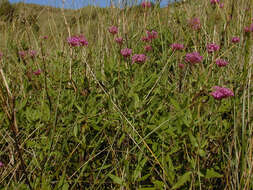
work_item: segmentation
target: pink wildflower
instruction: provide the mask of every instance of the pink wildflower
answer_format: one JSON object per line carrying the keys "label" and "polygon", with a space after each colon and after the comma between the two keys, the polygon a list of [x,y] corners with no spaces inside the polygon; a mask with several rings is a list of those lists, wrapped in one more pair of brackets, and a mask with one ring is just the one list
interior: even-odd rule
{"label": "pink wildflower", "polygon": [[3,55],[2,51],[1,53],[0,51],[0,61],[2,59]]}
{"label": "pink wildflower", "polygon": [[250,26],[250,31],[253,32],[253,22]]}
{"label": "pink wildflower", "polygon": [[147,36],[150,40],[155,39],[158,37],[158,33],[156,31],[152,30],[151,32],[149,31],[147,31]]}
{"label": "pink wildflower", "polygon": [[220,59],[217,59],[216,61],[216,65],[218,65],[220,67],[224,67],[229,64],[228,63],[228,62],[224,60]]}
{"label": "pink wildflower", "polygon": [[150,42],[151,40],[149,37],[145,36],[140,39],[145,42]]}
{"label": "pink wildflower", "polygon": [[249,33],[250,31],[250,29],[247,25],[244,29],[245,34],[246,33]]}
{"label": "pink wildflower", "polygon": [[4,165],[0,160],[0,167],[1,169]]}
{"label": "pink wildflower", "polygon": [[48,36],[43,36],[40,38],[44,39],[48,39]]}
{"label": "pink wildflower", "polygon": [[151,6],[151,2],[149,2],[143,1],[141,4],[142,7],[145,8],[150,8]]}
{"label": "pink wildflower", "polygon": [[189,24],[192,29],[195,30],[199,30],[201,27],[200,19],[198,18],[191,18],[193,19],[189,20]]}
{"label": "pink wildflower", "polygon": [[25,51],[19,51],[19,55],[21,59],[25,59],[25,58],[27,54],[27,52]]}
{"label": "pink wildflower", "polygon": [[222,8],[224,8],[224,3],[220,3],[219,7]]}
{"label": "pink wildflower", "polygon": [[210,0],[210,3],[213,4],[218,4],[220,0]]}
{"label": "pink wildflower", "polygon": [[147,55],[141,54],[136,54],[132,56],[132,63],[144,63],[145,62],[147,57],[145,56]]}
{"label": "pink wildflower", "polygon": [[74,47],[83,46],[87,46],[88,44],[88,40],[87,42],[86,38],[82,35],[78,36],[74,36],[67,38],[67,42],[68,42],[70,46]]}
{"label": "pink wildflower", "polygon": [[116,26],[112,26],[110,27],[109,28],[109,32],[114,35],[118,33],[118,28]]}
{"label": "pink wildflower", "polygon": [[180,63],[178,65],[180,69],[182,69],[186,66],[184,64]]}
{"label": "pink wildflower", "polygon": [[124,44],[123,43],[123,38],[122,37],[118,37],[116,38],[115,39],[116,43],[118,43],[120,45]]}
{"label": "pink wildflower", "polygon": [[33,59],[36,55],[38,53],[34,50],[29,50],[29,54]]}
{"label": "pink wildflower", "polygon": [[38,76],[39,75],[40,75],[42,71],[39,69],[35,71],[34,70],[33,74]]}
{"label": "pink wildflower", "polygon": [[239,43],[240,42],[240,38],[238,37],[233,37],[231,41],[233,43]]}
{"label": "pink wildflower", "polygon": [[203,58],[198,52],[193,52],[191,53],[187,53],[185,59],[185,61],[190,63],[194,64],[202,62]]}
{"label": "pink wildflower", "polygon": [[179,44],[176,43],[172,44],[171,45],[172,50],[176,51],[174,50],[180,50],[184,49],[184,45],[183,44]]}
{"label": "pink wildflower", "polygon": [[121,50],[121,55],[125,57],[125,58],[129,57],[132,53],[132,49],[126,48]]}
{"label": "pink wildflower", "polygon": [[152,50],[152,46],[150,45],[148,45],[144,47],[145,51],[147,52]]}
{"label": "pink wildflower", "polygon": [[215,98],[215,99],[220,100],[224,98],[226,98],[234,96],[234,92],[233,94],[232,90],[229,89],[224,87],[215,86],[212,88],[216,91],[214,91],[209,94]]}
{"label": "pink wildflower", "polygon": [[206,48],[207,48],[208,53],[212,53],[219,50],[220,49],[219,45],[215,44],[216,43],[211,43],[209,44],[208,44]]}

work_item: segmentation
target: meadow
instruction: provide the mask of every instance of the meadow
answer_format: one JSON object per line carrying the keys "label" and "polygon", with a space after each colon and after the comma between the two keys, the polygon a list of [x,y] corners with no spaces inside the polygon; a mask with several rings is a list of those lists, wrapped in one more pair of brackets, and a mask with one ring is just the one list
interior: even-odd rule
{"label": "meadow", "polygon": [[10,5],[7,0],[0,3],[0,190],[15,189],[84,189],[159,190],[163,189],[220,190],[253,190],[253,86],[252,82],[253,54],[253,0],[185,0],[161,8],[156,4],[143,3],[132,7],[118,8],[114,7],[102,8],[91,6],[76,10],[72,10],[20,3]]}

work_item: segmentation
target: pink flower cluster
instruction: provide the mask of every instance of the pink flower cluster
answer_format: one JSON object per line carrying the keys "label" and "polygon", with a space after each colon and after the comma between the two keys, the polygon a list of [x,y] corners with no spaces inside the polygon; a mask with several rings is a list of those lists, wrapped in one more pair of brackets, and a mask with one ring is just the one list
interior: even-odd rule
{"label": "pink flower cluster", "polygon": [[190,19],[188,23],[193,30],[199,30],[201,27],[200,19],[195,17],[196,18],[192,18],[191,21]]}
{"label": "pink flower cluster", "polygon": [[234,96],[234,92],[233,94],[232,90],[229,89],[224,87],[215,86],[213,87],[214,91],[209,94],[215,98],[215,99],[220,100],[224,98],[226,98]]}
{"label": "pink flower cluster", "polygon": [[217,59],[215,63],[217,64],[215,65],[218,65],[220,67],[224,67],[229,64],[228,63],[228,62],[224,60],[220,59]]}
{"label": "pink flower cluster", "polygon": [[35,71],[34,70],[33,74],[38,76],[39,75],[40,75],[42,71],[39,69]]}
{"label": "pink flower cluster", "polygon": [[158,33],[154,30],[150,31],[145,32],[147,33],[147,36],[142,37],[142,41],[147,42],[149,42],[153,40],[154,39],[158,38]]}
{"label": "pink flower cluster", "polygon": [[212,53],[219,50],[220,48],[220,46],[214,43],[211,43],[206,46],[208,53]]}
{"label": "pink flower cluster", "polygon": [[28,54],[31,58],[35,58],[35,57],[37,53],[35,50],[29,50],[27,51],[19,51],[19,55],[21,59],[25,59],[27,55],[28,57]]}
{"label": "pink flower cluster", "polygon": [[132,63],[144,63],[145,62],[147,57],[145,56],[147,55],[141,54],[134,54],[132,57]]}
{"label": "pink flower cluster", "polygon": [[202,62],[203,58],[198,52],[194,52],[190,53],[187,53],[185,59],[185,61],[190,63],[193,64],[199,63]]}
{"label": "pink flower cluster", "polygon": [[233,37],[231,41],[233,43],[239,43],[240,42],[240,38],[238,37]]}
{"label": "pink flower cluster", "polygon": [[132,49],[126,48],[121,50],[121,55],[126,58],[130,56],[132,53]]}
{"label": "pink flower cluster", "polygon": [[253,32],[253,22],[250,26],[246,26],[244,29],[245,33]]}
{"label": "pink flower cluster", "polygon": [[141,4],[142,7],[145,8],[150,8],[152,4],[150,3],[152,2],[149,2],[143,1]]}
{"label": "pink flower cluster", "polygon": [[210,0],[210,3],[213,4],[217,4],[221,1],[219,0]]}
{"label": "pink flower cluster", "polygon": [[171,47],[173,51],[178,50],[183,50],[184,49],[184,45],[183,44],[179,44],[175,43],[170,45],[172,46]]}
{"label": "pink flower cluster", "polygon": [[67,40],[68,44],[73,47],[86,46],[88,46],[88,42],[84,36],[82,35],[78,35],[80,36],[76,36],[68,37]]}
{"label": "pink flower cluster", "polygon": [[118,33],[118,27],[114,26],[110,26],[112,27],[108,27],[110,28],[108,29],[110,33],[114,35]]}
{"label": "pink flower cluster", "polygon": [[116,38],[115,39],[116,43],[118,43],[120,45],[124,44],[123,43],[123,38],[122,37],[118,37]]}

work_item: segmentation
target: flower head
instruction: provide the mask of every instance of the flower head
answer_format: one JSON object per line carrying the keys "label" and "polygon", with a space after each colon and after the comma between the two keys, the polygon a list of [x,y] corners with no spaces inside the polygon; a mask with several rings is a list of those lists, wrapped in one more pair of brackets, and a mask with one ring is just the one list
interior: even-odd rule
{"label": "flower head", "polygon": [[151,49],[153,49],[151,45],[146,45],[144,48],[146,52],[151,51],[153,50]]}
{"label": "flower head", "polygon": [[25,51],[19,51],[19,55],[21,59],[25,59],[25,58],[27,54],[27,52]]}
{"label": "flower head", "polygon": [[184,45],[183,44],[179,44],[176,43],[172,44],[171,45],[172,50],[175,50],[173,51],[178,50],[183,50],[184,49]]}
{"label": "flower head", "polygon": [[187,53],[185,59],[185,61],[190,63],[194,64],[202,62],[203,58],[198,52],[193,52],[191,53]]}
{"label": "flower head", "polygon": [[147,36],[150,40],[155,39],[158,37],[158,32],[157,32],[153,30],[150,32],[151,31],[147,31]]}
{"label": "flower head", "polygon": [[231,41],[233,43],[239,43],[240,42],[240,38],[238,37],[233,37]]}
{"label": "flower head", "polygon": [[220,59],[217,59],[215,63],[217,64],[215,65],[218,65],[220,67],[224,67],[229,64],[228,63],[228,62],[224,60]]}
{"label": "flower head", "polygon": [[118,43],[120,45],[124,44],[123,43],[123,38],[122,37],[118,37],[116,38],[115,39],[116,43]]}
{"label": "flower head", "polygon": [[126,48],[121,50],[121,55],[126,58],[130,56],[132,53],[132,49]]}
{"label": "flower head", "polygon": [[199,30],[201,27],[200,19],[195,17],[196,18],[191,18],[193,19],[189,20],[188,24],[189,22],[190,27],[194,30]]}
{"label": "flower head", "polygon": [[244,29],[245,34],[246,33],[249,33],[250,31],[250,27],[246,26]]}
{"label": "flower head", "polygon": [[234,92],[233,94],[232,90],[229,89],[224,87],[215,86],[213,87],[214,91],[209,94],[215,98],[215,99],[220,100],[224,98],[226,98],[234,96]]}
{"label": "flower head", "polygon": [[253,22],[250,26],[250,31],[253,32]]}
{"label": "flower head", "polygon": [[42,71],[39,69],[35,71],[34,70],[33,74],[38,76],[39,75],[40,75]]}
{"label": "flower head", "polygon": [[42,36],[41,39],[48,39],[48,36]]}
{"label": "flower head", "polygon": [[219,6],[220,8],[224,8],[224,3],[220,3]]}
{"label": "flower head", "polygon": [[141,4],[142,7],[145,8],[150,8],[151,6],[151,2],[149,2],[143,1]]}
{"label": "flower head", "polygon": [[29,50],[29,54],[33,59],[36,55],[38,53],[34,50]]}
{"label": "flower head", "polygon": [[1,53],[0,51],[0,61],[2,59],[3,55],[2,51]]}
{"label": "flower head", "polygon": [[150,42],[151,40],[149,37],[145,36],[140,39],[145,42]]}
{"label": "flower head", "polygon": [[141,54],[136,54],[132,56],[132,63],[144,63],[145,62],[147,57],[145,56],[147,55]]}
{"label": "flower head", "polygon": [[109,32],[114,35],[118,33],[118,28],[116,26],[112,26],[110,27],[109,28]]}
{"label": "flower head", "polygon": [[86,46],[88,45],[88,41],[86,39],[83,35],[78,35],[80,36],[74,36],[67,38],[67,41],[69,45],[73,47]]}
{"label": "flower head", "polygon": [[211,43],[206,46],[208,53],[212,53],[219,50],[220,48],[220,46],[214,43]]}
{"label": "flower head", "polygon": [[210,0],[210,3],[213,4],[217,4],[221,1],[219,0]]}
{"label": "flower head", "polygon": [[178,65],[180,69],[182,69],[186,66],[184,64],[180,63]]}
{"label": "flower head", "polygon": [[0,167],[1,169],[4,165],[0,160]]}

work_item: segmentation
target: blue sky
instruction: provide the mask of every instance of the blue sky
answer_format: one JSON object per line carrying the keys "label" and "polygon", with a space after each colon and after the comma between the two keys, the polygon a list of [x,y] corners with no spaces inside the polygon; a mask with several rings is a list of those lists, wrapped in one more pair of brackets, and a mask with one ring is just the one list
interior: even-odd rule
{"label": "blue sky", "polygon": [[[94,5],[102,7],[105,7],[109,5],[110,0],[65,0],[65,8],[74,8],[74,9],[86,6],[90,4],[90,5]],[[20,2],[31,3],[39,4],[44,5],[48,5],[56,7],[62,7],[62,0],[8,0],[12,3]],[[167,4],[167,3],[172,0],[162,0],[161,2],[161,6],[163,6]],[[119,2],[121,0],[114,0],[115,2]],[[135,2],[136,0],[129,0]],[[142,0],[137,0],[139,2]]]}

